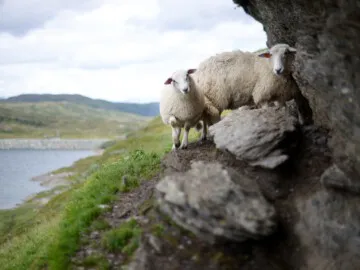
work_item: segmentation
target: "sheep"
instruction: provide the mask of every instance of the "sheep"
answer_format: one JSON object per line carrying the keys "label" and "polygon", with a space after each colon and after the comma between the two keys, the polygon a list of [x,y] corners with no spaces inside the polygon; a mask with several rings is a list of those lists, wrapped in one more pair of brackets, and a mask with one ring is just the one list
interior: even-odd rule
{"label": "sheep", "polygon": [[303,114],[312,113],[307,101],[302,95],[291,75],[291,66],[296,49],[286,44],[276,44],[267,52],[256,55],[255,53],[245,52],[238,50],[230,52],[224,52],[211,57],[201,62],[194,77],[195,87],[203,92],[205,96],[205,106],[204,119],[207,119],[207,124],[211,125],[221,120],[220,114],[227,109],[236,109],[245,105],[257,107],[265,107],[274,101],[279,106],[284,106],[285,102],[294,98],[299,108],[303,112],[299,114],[301,120]]}
{"label": "sheep", "polygon": [[[202,134],[200,140],[205,140],[207,131],[205,123],[201,124],[204,108],[204,96],[202,92],[197,90],[194,86],[192,75],[197,69],[190,69],[186,70],[177,70],[165,81],[165,85],[161,91],[160,104],[160,113],[163,123],[172,127],[172,140],[173,142],[172,149],[185,149],[188,145],[188,134],[191,127],[195,127],[198,131],[202,127]],[[181,128],[184,128],[184,135],[180,146],[180,140]]]}

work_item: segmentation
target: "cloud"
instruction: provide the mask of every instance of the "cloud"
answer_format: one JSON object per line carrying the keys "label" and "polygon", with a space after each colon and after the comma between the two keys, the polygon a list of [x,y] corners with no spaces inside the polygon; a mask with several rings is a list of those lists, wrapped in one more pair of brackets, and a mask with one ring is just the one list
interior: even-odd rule
{"label": "cloud", "polygon": [[26,34],[29,30],[40,27],[47,21],[52,19],[60,12],[66,10],[83,11],[90,10],[100,5],[102,1],[94,0],[81,1],[77,0],[4,0],[0,1],[0,32],[5,32],[17,35],[21,35]]}
{"label": "cloud", "polygon": [[0,96],[9,96],[24,93],[77,93],[96,98],[121,101],[145,102],[158,100],[161,87],[168,76],[178,68],[194,68],[205,58],[222,51],[237,49],[252,51],[265,47],[266,37],[261,25],[244,13],[242,9],[235,9],[231,1],[216,0],[210,1],[200,0],[196,1],[150,0],[129,1],[104,0],[96,7],[92,8],[76,6],[77,9],[61,9],[51,18],[44,21],[42,27],[33,28],[23,36],[13,35],[9,33],[0,33]]}

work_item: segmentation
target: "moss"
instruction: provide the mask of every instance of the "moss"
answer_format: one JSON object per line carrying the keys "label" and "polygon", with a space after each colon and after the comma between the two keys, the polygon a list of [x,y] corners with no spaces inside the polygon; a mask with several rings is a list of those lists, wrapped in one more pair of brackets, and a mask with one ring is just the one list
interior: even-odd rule
{"label": "moss", "polygon": [[105,270],[110,269],[110,265],[108,261],[103,255],[99,254],[93,254],[85,258],[81,264],[82,266],[89,267],[96,267],[96,269],[97,269]]}
{"label": "moss", "polygon": [[106,232],[102,239],[102,244],[104,248],[112,252],[122,252],[128,254],[126,255],[131,255],[136,249],[138,247],[141,234],[141,229],[137,223],[136,219],[131,219],[131,220],[120,225],[120,227]]}
{"label": "moss", "polygon": [[152,230],[151,230],[154,235],[159,237],[163,235],[165,231],[165,229],[164,225],[159,223],[160,224],[155,224],[152,226]]}

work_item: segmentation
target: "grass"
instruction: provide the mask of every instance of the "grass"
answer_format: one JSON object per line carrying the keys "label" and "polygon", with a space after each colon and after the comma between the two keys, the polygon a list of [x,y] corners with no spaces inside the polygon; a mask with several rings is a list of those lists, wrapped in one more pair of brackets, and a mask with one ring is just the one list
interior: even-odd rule
{"label": "grass", "polygon": [[[113,143],[107,147],[102,155],[82,159],[68,167],[57,172],[70,171],[75,173],[70,180],[71,184],[68,189],[54,196],[47,204],[37,208],[30,202],[12,210],[0,211],[0,264],[2,270],[23,270],[41,269],[45,267],[50,270],[55,269],[68,269],[72,257],[81,243],[81,234],[91,229],[108,229],[108,225],[96,221],[100,213],[107,210],[102,208],[98,205],[106,204],[110,205],[115,198],[125,192],[137,186],[142,181],[150,178],[158,173],[160,169],[160,161],[163,155],[171,150],[171,129],[163,124],[159,116],[149,122],[147,126],[135,132],[130,133],[127,139]],[[139,232],[135,224],[131,223],[112,233],[120,241],[114,244],[104,239],[104,244],[110,248],[121,247],[122,251],[129,254],[138,246],[136,240]],[[133,235],[124,247],[121,238],[129,234]],[[199,135],[192,129],[189,137],[190,141],[195,140]],[[127,177],[126,186],[122,184],[122,176]],[[163,228],[154,228],[160,235]],[[130,229],[131,233],[126,232]]]}
{"label": "grass", "polygon": [[107,165],[90,177],[83,187],[75,192],[70,200],[67,204],[54,241],[49,253],[49,263],[50,269],[64,269],[68,266],[70,257],[77,249],[81,234],[81,232],[90,226],[92,222],[101,212],[100,204],[108,204],[115,198],[115,194],[120,190],[126,188],[121,185],[121,176],[126,174],[131,181],[132,187],[138,186],[140,179],[146,178],[150,178],[153,174],[159,170],[160,160],[159,154],[151,153],[146,153],[140,150],[135,150],[120,160],[116,162]]}
{"label": "grass", "polygon": [[[148,126],[129,135],[128,139],[119,141],[105,149],[103,155],[82,159],[71,166],[58,171],[71,171],[75,173],[71,186],[66,191],[54,196],[45,206],[37,207],[30,203],[11,210],[0,211],[0,265],[3,270],[11,269],[22,270],[41,269],[45,266],[49,269],[67,269],[70,263],[70,259],[80,244],[80,238],[82,233],[87,231],[92,226],[105,229],[108,225],[93,223],[100,213],[107,210],[98,206],[102,204],[111,204],[116,197],[118,193],[125,192],[137,186],[140,181],[150,178],[159,172],[161,157],[171,149],[171,129],[163,124],[159,116],[149,122]],[[132,242],[124,251],[129,253],[136,248],[136,243]],[[122,186],[122,178],[125,174],[127,178],[127,186]],[[197,138],[196,132],[191,131],[190,140]]]}
{"label": "grass", "polygon": [[158,237],[161,237],[163,234],[165,230],[164,226],[161,224],[155,224],[152,229],[153,234]]}
{"label": "grass", "polygon": [[[115,138],[136,130],[145,125],[152,118],[111,110],[99,109],[83,105],[65,102],[18,103],[6,103],[0,102],[0,138],[39,138],[54,137],[58,135],[62,138]],[[103,146],[108,146],[111,142]]]}
{"label": "grass", "polygon": [[82,265],[86,267],[91,267],[89,268],[97,267],[94,269],[98,269],[105,270],[110,269],[110,267],[109,263],[105,257],[101,255],[97,254],[96,254],[88,256],[83,262]]}
{"label": "grass", "polygon": [[137,248],[139,244],[141,233],[141,229],[137,223],[136,219],[131,219],[131,220],[122,224],[119,228],[113,229],[105,233],[103,237],[102,242],[103,247],[112,252],[116,252],[120,251],[129,255],[131,255]]}

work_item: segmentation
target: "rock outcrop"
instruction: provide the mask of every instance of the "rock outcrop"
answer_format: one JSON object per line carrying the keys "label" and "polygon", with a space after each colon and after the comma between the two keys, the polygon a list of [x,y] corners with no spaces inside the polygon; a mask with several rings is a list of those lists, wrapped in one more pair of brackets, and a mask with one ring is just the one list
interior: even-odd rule
{"label": "rock outcrop", "polygon": [[190,170],[185,173],[172,174],[166,177],[157,184],[157,189],[159,192],[158,200],[160,208],[164,213],[168,215],[177,223],[210,243],[215,243],[218,239],[220,242],[229,241],[236,241],[241,242],[251,239],[258,239],[273,233],[276,228],[276,212],[274,208],[262,195],[256,181],[244,175],[241,175],[231,168],[226,168],[219,163],[204,163],[200,161],[193,163]]}
{"label": "rock outcrop", "polygon": [[232,0],[243,8],[246,12],[262,23],[268,37],[267,45],[269,47],[277,43],[287,43],[297,48],[294,70],[294,78],[297,82],[303,95],[308,99],[314,115],[315,124],[331,129],[332,135],[330,144],[338,169],[343,171],[354,182],[360,182],[360,54],[360,2],[356,0],[320,0],[316,1],[298,0]]}
{"label": "rock outcrop", "polygon": [[291,149],[297,145],[299,136],[299,126],[297,114],[288,110],[284,107],[271,107],[264,109],[253,109],[242,107],[236,110],[219,122],[214,125],[210,126],[209,131],[210,135],[213,136],[217,148],[227,150],[233,154],[239,159],[247,161],[251,165],[272,169],[278,166],[288,160]]}

